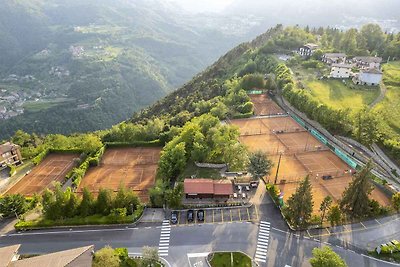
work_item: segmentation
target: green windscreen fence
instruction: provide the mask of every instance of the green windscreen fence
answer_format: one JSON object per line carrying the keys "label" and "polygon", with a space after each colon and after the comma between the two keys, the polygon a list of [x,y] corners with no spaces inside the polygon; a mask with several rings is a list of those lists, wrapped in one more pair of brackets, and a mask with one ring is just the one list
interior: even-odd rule
{"label": "green windscreen fence", "polygon": [[246,92],[249,94],[258,95],[264,94],[263,93],[263,91],[261,90],[251,90]]}

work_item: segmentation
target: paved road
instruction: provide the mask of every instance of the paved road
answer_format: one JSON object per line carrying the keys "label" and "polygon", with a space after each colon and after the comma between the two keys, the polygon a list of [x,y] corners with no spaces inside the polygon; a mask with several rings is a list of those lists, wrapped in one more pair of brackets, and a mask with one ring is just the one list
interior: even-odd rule
{"label": "paved road", "polygon": [[[98,249],[108,245],[115,247],[127,247],[130,253],[140,253],[142,246],[149,246],[158,247],[161,233],[161,225],[149,227],[110,229],[89,229],[77,231],[38,231],[0,236],[0,247],[18,243],[22,244],[20,253],[45,253],[92,244]],[[165,258],[174,266],[189,266],[190,255],[206,253],[213,251],[238,250],[242,251],[254,258],[259,237],[259,224],[247,222],[234,222],[232,223],[206,224],[195,224],[183,226],[171,226],[168,254]],[[265,259],[266,263],[262,263],[261,266],[271,266],[282,267],[286,265],[295,266],[309,266],[308,260],[311,256],[312,248],[325,245],[317,241],[292,234],[276,228],[271,223],[268,246]],[[348,250],[334,246],[334,250],[346,260],[349,266],[359,267],[364,266],[394,266],[388,263],[379,262]],[[197,259],[201,260],[204,256]]]}

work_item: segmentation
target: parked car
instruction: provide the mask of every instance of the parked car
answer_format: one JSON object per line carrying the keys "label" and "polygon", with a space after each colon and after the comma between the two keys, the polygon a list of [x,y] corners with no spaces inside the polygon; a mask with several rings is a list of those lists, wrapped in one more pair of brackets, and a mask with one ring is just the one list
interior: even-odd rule
{"label": "parked car", "polygon": [[258,187],[258,183],[256,182],[251,182],[250,185],[252,188],[257,188]]}
{"label": "parked car", "polygon": [[235,193],[233,193],[233,197],[236,198],[238,197],[238,195],[235,191]]}
{"label": "parked car", "polygon": [[242,197],[243,199],[246,198],[246,193],[242,193]]}
{"label": "parked car", "polygon": [[188,210],[187,215],[187,221],[189,222],[193,222],[194,220],[194,210]]}
{"label": "parked car", "polygon": [[324,180],[329,180],[334,178],[330,175],[323,175],[322,178]]}
{"label": "parked car", "polygon": [[250,191],[250,187],[248,186],[244,187],[246,188],[246,191]]}
{"label": "parked car", "polygon": [[199,222],[203,222],[204,220],[204,210],[198,210],[197,213],[197,218]]}
{"label": "parked car", "polygon": [[242,190],[242,186],[240,185],[237,186],[237,187],[240,192]]}
{"label": "parked car", "polygon": [[171,220],[170,220],[172,224],[177,224],[178,220],[178,213],[177,211],[173,211],[171,214]]}

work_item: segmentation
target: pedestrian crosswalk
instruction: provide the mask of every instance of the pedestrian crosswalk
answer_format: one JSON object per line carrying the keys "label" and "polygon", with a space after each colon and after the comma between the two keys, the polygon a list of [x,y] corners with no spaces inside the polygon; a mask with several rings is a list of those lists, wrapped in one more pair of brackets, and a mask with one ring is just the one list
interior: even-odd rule
{"label": "pedestrian crosswalk", "polygon": [[169,243],[170,237],[171,227],[169,221],[170,220],[164,220],[162,224],[161,231],[159,246],[159,251],[158,249],[159,255],[160,256],[168,256],[169,247]]}
{"label": "pedestrian crosswalk", "polygon": [[270,223],[265,221],[261,221],[260,223],[256,250],[255,259],[256,261],[266,263],[267,252],[268,248],[270,231]]}

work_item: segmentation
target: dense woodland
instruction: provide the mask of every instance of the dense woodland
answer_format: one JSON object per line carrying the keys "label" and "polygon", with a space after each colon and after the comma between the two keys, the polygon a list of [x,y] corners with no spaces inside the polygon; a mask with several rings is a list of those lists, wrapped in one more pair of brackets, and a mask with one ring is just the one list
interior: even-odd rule
{"label": "dense woodland", "polygon": [[[33,1],[0,0],[0,49],[3,53],[0,59],[0,99],[2,90],[7,90],[6,96],[16,93],[20,95],[20,101],[26,101],[20,108],[24,108],[24,113],[7,120],[0,120],[0,139],[11,137],[17,129],[44,134],[56,133],[67,134],[105,129],[132,116],[133,113],[155,102],[188,80],[213,61],[221,54],[239,42],[244,37],[227,34],[220,31],[210,29],[195,21],[189,31],[185,21],[176,20],[176,11],[173,6],[155,1],[113,1],[109,0],[95,1],[79,1],[41,0]],[[8,103],[0,101],[0,109],[4,104],[9,109]]]}

